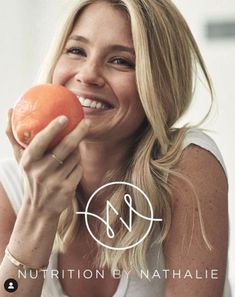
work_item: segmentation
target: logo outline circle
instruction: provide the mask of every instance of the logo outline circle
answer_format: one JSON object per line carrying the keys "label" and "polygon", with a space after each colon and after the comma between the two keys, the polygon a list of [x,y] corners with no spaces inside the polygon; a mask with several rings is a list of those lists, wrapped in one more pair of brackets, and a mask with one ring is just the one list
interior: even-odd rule
{"label": "logo outline circle", "polygon": [[[111,182],[104,185],[98,188],[90,197],[87,203],[85,210],[85,221],[87,229],[90,234],[94,240],[104,247],[105,247],[112,250],[125,250],[130,249],[136,246],[140,243],[147,237],[150,232],[153,222],[154,219],[153,214],[153,210],[150,200],[144,191],[135,185],[132,184],[128,182],[117,181],[115,182]],[[119,184],[126,185],[130,186],[138,190],[144,196],[147,201],[149,205],[150,211],[150,223],[147,231],[143,237],[140,240],[133,244],[127,247],[112,247],[108,245],[105,244],[95,237],[95,236],[90,229],[88,221],[88,216],[89,214],[88,209],[91,202],[91,201],[97,193],[98,192],[104,188],[111,185],[116,185],[114,184]]]}

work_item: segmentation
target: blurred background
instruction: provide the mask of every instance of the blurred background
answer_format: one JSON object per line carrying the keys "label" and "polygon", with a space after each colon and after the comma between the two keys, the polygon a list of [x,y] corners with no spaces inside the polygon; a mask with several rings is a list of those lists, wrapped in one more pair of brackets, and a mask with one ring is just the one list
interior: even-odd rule
{"label": "blurred background", "polygon": [[[174,2],[186,19],[198,43],[210,74],[213,81],[216,95],[216,106],[209,121],[203,127],[210,129],[209,134],[217,143],[222,153],[227,168],[229,179],[230,236],[229,263],[229,276],[234,296],[235,296],[235,253],[231,252],[235,250],[235,221],[233,217],[235,209],[235,156],[234,152],[235,126],[235,98],[234,93],[235,73],[235,0],[219,0],[175,0]],[[73,1],[57,0],[39,0],[35,1],[27,0],[0,1],[0,33],[1,39],[0,46],[1,50],[0,55],[0,107],[0,159],[12,157],[12,151],[5,134],[7,111],[24,91],[36,83],[39,70],[64,11],[69,3]],[[191,121],[195,123],[201,120],[209,105],[210,101],[209,93],[199,80],[192,108],[182,121]]]}

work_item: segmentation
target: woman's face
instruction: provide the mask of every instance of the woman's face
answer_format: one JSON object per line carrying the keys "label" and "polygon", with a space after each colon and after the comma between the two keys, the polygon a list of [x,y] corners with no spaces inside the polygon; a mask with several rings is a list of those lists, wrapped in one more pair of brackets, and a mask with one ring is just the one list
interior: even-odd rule
{"label": "woman's face", "polygon": [[135,77],[135,56],[132,39],[130,24],[124,12],[116,9],[106,2],[99,1],[87,7],[78,18],[68,39],[62,54],[59,59],[56,65],[53,76],[53,83],[63,85],[75,93],[83,106],[85,117],[90,119],[92,123],[90,135],[94,137],[112,139],[124,139],[131,136],[143,122],[145,115],[138,95]]}

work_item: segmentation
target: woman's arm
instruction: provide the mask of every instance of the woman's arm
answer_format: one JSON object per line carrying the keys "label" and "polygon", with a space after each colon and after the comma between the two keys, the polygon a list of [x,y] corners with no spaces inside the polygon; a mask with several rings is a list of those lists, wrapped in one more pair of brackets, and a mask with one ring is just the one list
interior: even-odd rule
{"label": "woman's arm", "polygon": [[4,256],[4,251],[6,246],[9,241],[10,237],[10,233],[11,235],[16,220],[16,216],[13,209],[12,208],[6,193],[1,183],[0,181],[0,234],[1,238],[0,243],[0,264]]}
{"label": "woman's arm", "polygon": [[16,219],[14,212],[10,205],[9,200],[1,184],[0,186],[0,232],[1,236],[0,245],[0,282],[1,280],[0,293],[1,297],[9,296],[9,294],[4,288],[4,282],[8,279],[12,278],[16,280],[18,284],[18,289],[14,292],[14,296],[31,296],[37,297],[41,296],[41,292],[44,279],[41,272],[35,280],[29,277],[25,279],[22,277],[18,279],[18,268],[11,263],[4,254],[7,243],[10,250],[17,254],[18,259],[25,263],[29,263],[33,267],[40,267],[48,263],[53,243],[57,228],[58,221],[58,217],[39,217],[35,210],[31,210],[29,205],[25,203],[22,206]]}
{"label": "woman's arm", "polygon": [[[39,272],[39,277],[35,278],[18,278],[18,267],[3,253],[8,242],[9,253],[20,262],[31,268],[39,269],[47,265],[51,253],[60,215],[66,208],[70,206],[74,197],[76,188],[82,176],[82,170],[80,166],[80,158],[78,148],[78,144],[84,137],[88,131],[88,125],[84,120],[72,131],[53,149],[53,153],[63,160],[62,164],[57,162],[47,151],[49,145],[54,138],[64,127],[64,123],[58,121],[58,119],[53,120],[46,128],[39,132],[25,150],[21,148],[14,138],[12,131],[10,116],[8,122],[7,134],[12,145],[16,159],[19,162],[24,175],[24,193],[23,202],[14,224],[14,217],[5,192],[1,187],[0,206],[1,223],[0,232],[4,236],[0,238],[0,253],[2,260],[0,267],[0,297],[10,296],[4,288],[4,282],[8,279],[12,278],[19,282],[19,288],[13,293],[15,297],[40,297],[43,283],[43,272]],[[12,218],[9,223],[8,218]]]}
{"label": "woman's arm", "polygon": [[227,180],[221,165],[211,153],[195,145],[190,145],[183,151],[181,159],[178,166],[179,171],[185,175],[191,182],[194,186],[200,202],[201,211],[206,233],[206,237],[212,246],[212,252],[208,249],[202,236],[199,218],[199,209],[189,186],[178,178],[170,177],[169,180],[176,188],[173,192],[173,202],[172,221],[170,231],[164,244],[165,268],[171,270],[168,276],[172,276],[174,271],[181,273],[180,277],[175,273],[175,278],[171,277],[166,279],[166,284],[165,297],[221,297],[223,294],[224,281],[226,272],[226,268],[228,241],[228,189]]}

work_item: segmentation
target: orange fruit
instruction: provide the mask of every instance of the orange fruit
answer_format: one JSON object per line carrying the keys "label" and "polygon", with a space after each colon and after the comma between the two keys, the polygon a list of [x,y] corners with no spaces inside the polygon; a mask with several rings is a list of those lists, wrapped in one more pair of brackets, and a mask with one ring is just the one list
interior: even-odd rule
{"label": "orange fruit", "polygon": [[82,107],[76,95],[66,88],[60,85],[46,84],[42,85],[38,85],[31,88],[23,94],[13,109],[12,120],[12,126],[13,134],[17,142],[24,148],[30,143],[37,133],[38,133],[43,129],[54,119],[59,116],[64,115],[68,117],[68,122],[64,129],[53,139],[48,148],[51,149],[57,145],[68,133],[72,131],[83,118],[84,116]]}

